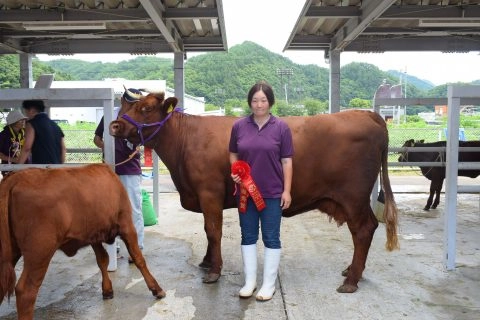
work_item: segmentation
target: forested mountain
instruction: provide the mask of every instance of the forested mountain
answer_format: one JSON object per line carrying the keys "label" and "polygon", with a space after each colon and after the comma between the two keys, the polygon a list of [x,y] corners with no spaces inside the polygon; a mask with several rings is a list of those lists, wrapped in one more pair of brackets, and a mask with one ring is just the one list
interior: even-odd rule
{"label": "forested mountain", "polygon": [[[244,101],[246,93],[253,83],[259,80],[266,80],[274,87],[278,101],[285,100],[285,92],[290,104],[304,104],[306,100],[329,101],[329,70],[315,65],[305,65],[297,64],[279,54],[273,53],[259,45],[248,41],[230,48],[229,53],[221,52],[207,53],[189,58],[185,63],[185,87],[188,94],[205,97],[207,103],[219,106],[224,104],[227,100],[237,100]],[[166,79],[168,87],[173,87],[173,59],[143,56],[131,60],[114,63],[88,62],[75,59],[62,59],[47,61],[33,60],[34,76],[35,80],[41,73],[55,73],[55,80],[100,80],[106,78],[145,79]],[[351,63],[341,68],[341,106],[349,107],[353,99],[371,100],[376,90],[385,78],[390,84],[398,84],[401,73],[393,71],[382,71],[372,64],[362,63]],[[18,55],[0,55],[0,70],[5,70],[0,76],[0,88],[19,88]],[[408,75],[407,82],[409,96],[446,96],[446,85],[435,87],[427,81]],[[292,74],[288,76],[278,74],[279,70],[291,69]]]}
{"label": "forested mountain", "polygon": [[389,70],[388,73],[400,79],[401,79],[402,83],[405,83],[405,81],[416,87],[421,90],[426,91],[430,90],[436,86],[431,82],[427,80],[423,80],[416,77],[412,75],[403,73],[397,70]]}

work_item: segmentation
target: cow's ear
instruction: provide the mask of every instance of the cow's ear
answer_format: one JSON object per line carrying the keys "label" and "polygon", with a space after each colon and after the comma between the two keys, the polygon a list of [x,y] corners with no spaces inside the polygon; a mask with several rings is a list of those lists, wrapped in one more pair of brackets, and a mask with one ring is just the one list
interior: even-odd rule
{"label": "cow's ear", "polygon": [[166,112],[169,113],[173,111],[176,106],[178,102],[178,99],[175,97],[168,97],[164,102],[164,109],[168,111]]}
{"label": "cow's ear", "polygon": [[165,94],[162,90],[161,92],[158,92],[154,93],[155,97],[161,102],[164,101]]}

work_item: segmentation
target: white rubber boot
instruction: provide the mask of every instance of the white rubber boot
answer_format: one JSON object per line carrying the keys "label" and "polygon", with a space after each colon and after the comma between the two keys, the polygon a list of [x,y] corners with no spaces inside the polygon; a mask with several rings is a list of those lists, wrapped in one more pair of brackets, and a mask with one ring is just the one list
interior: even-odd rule
{"label": "white rubber boot", "polygon": [[273,296],[275,292],[275,285],[278,272],[279,265],[281,253],[281,249],[275,249],[265,248],[264,257],[264,270],[262,288],[257,292],[256,299],[260,301],[265,301],[270,300]]}
{"label": "white rubber boot", "polygon": [[242,256],[244,268],[245,284],[238,293],[241,298],[248,298],[252,296],[256,288],[257,266],[257,248],[256,243],[252,245],[241,245]]}

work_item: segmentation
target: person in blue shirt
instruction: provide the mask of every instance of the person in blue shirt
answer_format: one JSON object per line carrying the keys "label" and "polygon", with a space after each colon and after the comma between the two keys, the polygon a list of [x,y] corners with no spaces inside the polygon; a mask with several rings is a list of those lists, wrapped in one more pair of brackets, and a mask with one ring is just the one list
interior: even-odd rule
{"label": "person in blue shirt", "polygon": [[[290,207],[292,199],[290,195],[293,171],[292,159],[294,151],[291,132],[287,124],[282,120],[272,115],[270,111],[275,101],[272,87],[267,82],[257,82],[248,93],[248,103],[252,115],[237,120],[232,127],[229,148],[231,165],[240,160],[247,162],[251,169],[251,176],[260,193],[266,208],[259,210],[251,197],[248,196],[246,212],[239,211],[239,216],[241,231],[241,247],[245,277],[245,284],[238,293],[241,298],[251,297],[256,288],[257,260],[257,249],[256,245],[259,234],[259,223],[261,227],[262,239],[265,247],[264,254],[264,269],[262,286],[255,298],[260,301],[271,300],[275,291],[275,285],[281,254],[280,228],[282,211]],[[241,181],[239,175],[232,173],[232,179],[238,185]]]}

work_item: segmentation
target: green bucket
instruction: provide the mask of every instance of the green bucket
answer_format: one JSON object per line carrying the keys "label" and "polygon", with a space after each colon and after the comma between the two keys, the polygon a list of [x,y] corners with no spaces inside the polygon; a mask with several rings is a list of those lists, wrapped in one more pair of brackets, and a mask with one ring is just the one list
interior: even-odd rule
{"label": "green bucket", "polygon": [[146,190],[142,189],[142,210],[144,221],[144,226],[151,226],[157,224],[158,220],[152,204],[151,199],[149,194]]}

